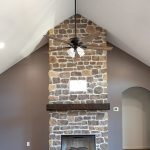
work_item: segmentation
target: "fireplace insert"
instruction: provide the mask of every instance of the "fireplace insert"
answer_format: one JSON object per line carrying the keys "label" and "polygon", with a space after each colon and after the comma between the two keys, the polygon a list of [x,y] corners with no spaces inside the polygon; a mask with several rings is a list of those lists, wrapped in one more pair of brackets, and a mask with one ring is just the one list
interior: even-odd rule
{"label": "fireplace insert", "polygon": [[61,138],[61,150],[96,150],[95,135],[62,135]]}

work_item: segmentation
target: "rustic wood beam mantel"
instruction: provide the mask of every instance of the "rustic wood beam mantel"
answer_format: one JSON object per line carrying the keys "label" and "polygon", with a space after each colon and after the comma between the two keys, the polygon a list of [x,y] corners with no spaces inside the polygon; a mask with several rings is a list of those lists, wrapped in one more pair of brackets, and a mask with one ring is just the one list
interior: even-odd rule
{"label": "rustic wood beam mantel", "polygon": [[91,103],[93,104],[47,104],[46,106],[46,110],[49,111],[60,111],[75,110],[110,110],[110,103],[97,104]]}

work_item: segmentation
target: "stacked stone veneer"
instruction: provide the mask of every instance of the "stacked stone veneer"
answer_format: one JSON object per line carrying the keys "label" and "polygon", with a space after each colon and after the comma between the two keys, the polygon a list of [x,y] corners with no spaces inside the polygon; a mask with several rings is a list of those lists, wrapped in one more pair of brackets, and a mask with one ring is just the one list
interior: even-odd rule
{"label": "stacked stone veneer", "polygon": [[[67,45],[54,40],[49,40],[50,51],[49,52],[49,64],[50,68],[49,73],[49,104],[66,104],[71,103],[75,104],[80,103],[86,104],[87,103],[103,103],[108,102],[107,99],[107,52],[98,50],[85,50],[85,55],[80,58],[73,58],[69,57],[66,50],[61,49],[58,51],[51,51],[51,48],[63,47]],[[94,134],[96,137],[96,146],[97,150],[102,150],[107,149],[108,141],[108,116],[107,112],[97,111],[86,111],[88,110],[80,111],[73,111],[59,112],[50,112],[49,129],[50,127],[49,144],[49,150],[61,150],[61,135],[87,135]],[[89,44],[106,45],[106,32],[103,28],[99,27],[91,21],[86,19],[80,15],[77,15],[77,33],[78,37],[83,38],[89,34],[99,31],[100,33],[99,37],[89,42]],[[56,37],[61,38],[67,40],[74,36],[74,17],[71,17],[53,29],[49,29],[49,34],[53,34]],[[69,80],[87,80],[87,92],[69,92]]]}

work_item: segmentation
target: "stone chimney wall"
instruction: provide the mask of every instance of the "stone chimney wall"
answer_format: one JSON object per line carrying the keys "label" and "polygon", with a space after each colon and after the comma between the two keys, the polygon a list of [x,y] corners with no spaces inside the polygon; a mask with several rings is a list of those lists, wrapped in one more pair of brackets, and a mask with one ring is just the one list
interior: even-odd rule
{"label": "stone chimney wall", "polygon": [[[49,74],[49,103],[102,103],[107,102],[107,52],[98,50],[85,50],[85,56],[77,59],[72,58],[67,54],[67,50],[60,49],[59,51],[49,51],[49,63],[50,67]],[[100,36],[95,39],[90,43],[95,44],[101,44],[106,45],[106,34],[105,30],[88,20],[79,15],[77,17],[77,32],[78,30],[77,36],[84,37],[89,34],[93,33],[100,30]],[[54,35],[59,38],[68,39],[74,36],[74,21],[73,17],[66,20],[58,26],[53,29],[51,29],[49,33]],[[69,80],[87,80],[87,92],[69,92]],[[54,40],[50,40],[49,46],[55,48],[64,46],[64,44]]]}
{"label": "stone chimney wall", "polygon": [[[51,51],[51,48],[63,47],[67,45],[54,40],[49,40],[49,48],[50,46],[49,55],[49,104],[75,104],[100,103],[104,103],[108,102],[107,95],[107,52],[98,50],[85,50],[85,56],[78,58],[72,58],[68,55],[67,50],[61,49],[58,51]],[[50,150],[61,150],[61,135],[73,135],[71,134],[80,135],[96,135],[96,150],[106,150],[108,143],[108,113],[100,111],[89,111],[85,110],[83,111],[79,111],[71,110],[73,111],[59,112],[50,112],[50,116],[49,127],[50,131],[49,144]],[[85,18],[80,15],[77,15],[77,37],[83,38],[88,35],[97,31],[101,34],[95,39],[87,44],[91,44],[106,45],[106,31],[91,21]],[[53,29],[49,29],[49,34],[55,35],[55,37],[61,38],[67,40],[74,36],[74,15]],[[87,91],[73,92],[69,92],[69,82],[72,80],[85,80],[87,83]]]}

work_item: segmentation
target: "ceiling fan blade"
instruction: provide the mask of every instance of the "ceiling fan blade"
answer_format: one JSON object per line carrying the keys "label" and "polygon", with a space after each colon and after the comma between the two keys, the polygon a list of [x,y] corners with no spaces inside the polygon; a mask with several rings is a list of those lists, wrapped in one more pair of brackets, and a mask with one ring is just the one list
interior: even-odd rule
{"label": "ceiling fan blade", "polygon": [[67,50],[71,48],[72,47],[56,47],[58,48],[54,47],[49,47],[50,51],[54,51]]}
{"label": "ceiling fan blade", "polygon": [[100,32],[96,32],[92,34],[85,37],[80,40],[85,43],[87,42],[90,42],[94,39],[100,35]]}
{"label": "ceiling fan blade", "polygon": [[54,37],[56,36],[51,35],[47,37],[49,37],[49,38],[57,41],[61,43],[61,42],[66,44],[72,46],[72,44],[65,40]]}
{"label": "ceiling fan blade", "polygon": [[86,49],[90,49],[101,50],[109,51],[112,50],[113,47],[107,46],[96,46],[88,45],[87,44]]}

